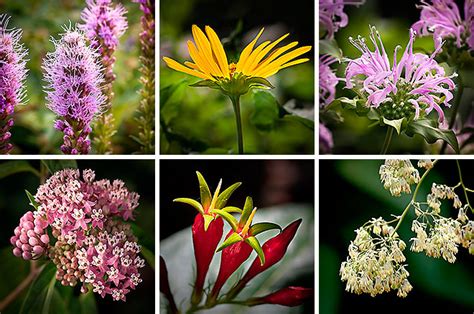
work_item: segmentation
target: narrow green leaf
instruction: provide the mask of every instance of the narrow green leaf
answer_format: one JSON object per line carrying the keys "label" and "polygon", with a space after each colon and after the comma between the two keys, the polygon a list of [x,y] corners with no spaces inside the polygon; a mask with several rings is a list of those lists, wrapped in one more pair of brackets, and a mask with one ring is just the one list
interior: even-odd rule
{"label": "narrow green leaf", "polygon": [[265,263],[265,256],[263,251],[259,242],[255,237],[251,236],[245,239],[246,244],[247,243],[255,250],[260,260],[262,267]]}
{"label": "narrow green leaf", "polygon": [[212,196],[209,188],[207,183],[202,175],[199,171],[195,171],[198,178],[199,184],[201,201],[203,208],[209,208],[209,206],[211,202]]}
{"label": "narrow green leaf", "polygon": [[25,160],[17,160],[15,161],[7,161],[0,164],[0,179],[2,179],[6,177],[17,173],[24,172],[30,172],[34,174],[39,177],[41,175],[40,174],[35,168],[31,166],[29,162]]}
{"label": "narrow green leaf", "polygon": [[214,219],[215,218],[211,215],[203,214],[204,222],[204,227],[205,231],[207,231],[210,224]]}
{"label": "narrow green leaf", "polygon": [[90,290],[86,293],[79,296],[79,300],[82,314],[94,314],[98,313],[96,301],[94,294],[91,288]]}
{"label": "narrow green leaf", "polygon": [[61,160],[41,160],[41,161],[46,167],[51,174],[52,174],[60,170],[71,168],[74,169],[78,168],[76,160],[63,159]]}
{"label": "narrow green leaf", "polygon": [[227,206],[223,208],[222,209],[222,210],[227,212],[230,213],[242,213],[242,210],[239,208],[235,206]]}
{"label": "narrow green leaf", "polygon": [[236,182],[238,183],[235,183],[222,192],[218,197],[216,203],[214,207],[216,209],[220,209],[225,206],[228,200],[235,190],[243,183],[239,182]]}
{"label": "narrow green leaf", "polygon": [[459,147],[456,136],[452,130],[442,129],[438,128],[438,122],[434,120],[424,118],[411,121],[408,124],[406,130],[406,134],[412,138],[415,134],[421,135],[428,143],[432,144],[439,140],[443,140],[447,142],[458,154],[459,152]]}
{"label": "narrow green leaf", "polygon": [[150,266],[151,268],[155,269],[155,258],[154,253],[147,248],[148,247],[142,246],[141,247],[141,253]]}
{"label": "narrow green leaf", "polygon": [[383,123],[387,125],[394,128],[397,132],[398,135],[400,135],[402,128],[406,120],[406,118],[405,117],[400,119],[394,120],[390,120],[383,117]]}
{"label": "narrow green leaf", "polygon": [[188,86],[192,87],[206,87],[216,89],[220,88],[220,87],[215,81],[207,79],[208,80],[202,80]]}
{"label": "narrow green leaf", "polygon": [[247,82],[250,86],[251,87],[256,87],[269,89],[273,89],[274,87],[267,79],[260,77],[253,77],[249,79],[248,78]]}
{"label": "narrow green leaf", "polygon": [[248,219],[254,207],[253,206],[253,201],[252,197],[248,196],[247,195],[246,199],[239,223],[239,225],[244,225],[245,223]]}
{"label": "narrow green leaf", "polygon": [[193,207],[198,210],[201,214],[204,214],[204,210],[201,204],[195,200],[188,198],[177,198],[172,201],[174,202],[178,202],[187,204]]}
{"label": "narrow green leaf", "polygon": [[212,211],[221,217],[228,222],[234,231],[237,231],[238,225],[237,221],[234,216],[233,216],[229,213],[223,210],[217,209],[215,209]]}
{"label": "narrow green leaf", "polygon": [[263,222],[261,223],[257,223],[253,225],[252,226],[250,229],[250,234],[253,236],[255,236],[263,232],[271,230],[275,230],[277,229],[281,231],[283,229],[278,225],[273,223]]}
{"label": "narrow green leaf", "polygon": [[41,270],[40,273],[36,279],[31,285],[21,307],[20,314],[34,313],[38,313],[38,309],[42,308],[44,304],[46,295],[46,290],[54,277],[56,273],[56,266],[52,262],[48,262]]}
{"label": "narrow green leaf", "polygon": [[216,251],[217,252],[221,251],[222,250],[227,247],[232,245],[243,240],[243,238],[237,233],[235,232],[229,236],[219,247]]}
{"label": "narrow green leaf", "polygon": [[39,205],[40,204],[35,201],[35,198],[29,191],[25,189],[25,192],[30,202],[30,205],[34,207],[36,209],[38,209]]}
{"label": "narrow green leaf", "polygon": [[49,314],[50,310],[51,301],[55,287],[56,280],[56,276],[53,276],[50,281],[47,288],[43,305],[42,310],[42,314]]}

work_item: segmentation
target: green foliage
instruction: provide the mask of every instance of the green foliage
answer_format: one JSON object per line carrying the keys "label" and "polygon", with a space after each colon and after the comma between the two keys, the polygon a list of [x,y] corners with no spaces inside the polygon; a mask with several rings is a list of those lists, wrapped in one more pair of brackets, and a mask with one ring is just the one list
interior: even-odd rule
{"label": "green foliage", "polygon": [[33,167],[32,167],[28,161],[24,160],[16,160],[14,161],[8,161],[1,164],[0,165],[0,179],[2,179],[6,177],[17,173],[26,172],[30,172],[38,176],[40,175],[38,171]]}
{"label": "green foliage", "polygon": [[60,170],[71,168],[74,169],[78,168],[76,160],[64,159],[60,159],[62,160],[41,160],[41,163],[46,167],[48,171],[52,174]]}
{"label": "green foliage", "polygon": [[456,136],[452,130],[440,129],[437,122],[433,120],[427,119],[417,119],[419,120],[414,120],[409,123],[406,131],[407,135],[412,136],[416,134],[421,135],[427,142],[431,144],[435,142],[440,139],[445,141],[459,154],[459,147]]}
{"label": "green foliage", "polygon": [[56,267],[53,263],[49,262],[41,267],[38,277],[34,280],[29,289],[19,314],[36,313],[49,313],[50,309],[51,300],[53,292],[52,291],[56,282],[55,273],[56,275]]}

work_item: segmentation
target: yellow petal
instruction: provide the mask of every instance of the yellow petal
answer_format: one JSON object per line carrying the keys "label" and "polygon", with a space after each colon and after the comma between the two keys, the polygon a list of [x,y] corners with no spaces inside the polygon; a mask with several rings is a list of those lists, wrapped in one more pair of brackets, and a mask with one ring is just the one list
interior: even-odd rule
{"label": "yellow petal", "polygon": [[196,64],[193,63],[188,61],[185,61],[184,64],[185,65],[193,69],[198,70],[199,70],[199,69]]}
{"label": "yellow petal", "polygon": [[230,76],[229,71],[229,67],[227,59],[226,54],[217,34],[215,32],[211,27],[207,26],[205,26],[205,30],[208,37],[210,41],[212,48],[212,50],[218,62],[220,68],[224,76],[224,77],[229,78]]}
{"label": "yellow petal", "polygon": [[275,60],[271,62],[266,66],[258,70],[259,75],[263,75],[262,74],[261,72],[265,73],[268,72],[271,67],[279,67],[285,63],[307,52],[311,50],[312,46],[304,46],[296,49],[281,56]]}
{"label": "yellow petal", "polygon": [[294,47],[297,46],[298,42],[293,42],[289,44],[279,48],[274,51],[268,56],[260,63],[257,66],[254,70],[253,73],[254,76],[260,76],[256,73],[262,72],[260,71],[265,68],[269,63],[278,57],[285,52]]}
{"label": "yellow petal", "polygon": [[236,72],[241,72],[243,64],[245,63],[253,48],[259,38],[263,32],[264,30],[264,28],[262,28],[253,41],[248,44],[244,49],[241,54],[239,58],[239,60],[236,66]]}
{"label": "yellow petal", "polygon": [[174,60],[170,58],[166,57],[162,58],[167,65],[167,66],[174,70],[181,72],[198,77],[204,79],[208,79],[215,80],[212,77],[198,71],[188,68]]}
{"label": "yellow petal", "polygon": [[192,41],[187,41],[189,53],[191,57],[191,58],[197,66],[198,67],[200,71],[212,76],[217,75],[217,74],[212,68],[209,64],[208,60],[200,54],[196,47]]}
{"label": "yellow petal", "polygon": [[250,67],[250,72],[254,71],[257,67],[259,62],[279,43],[287,37],[289,36],[289,33],[287,33],[266,47],[258,54],[253,63],[253,67]]}
{"label": "yellow petal", "polygon": [[246,61],[242,66],[242,73],[247,74],[248,74],[253,66],[255,60],[257,56],[264,48],[270,44],[270,41],[266,41],[261,44],[254,50],[252,52],[249,56]]}
{"label": "yellow petal", "polygon": [[275,67],[265,73],[262,74],[261,77],[266,78],[275,74],[279,71],[285,68],[299,64],[306,62],[310,60],[309,58],[301,58],[287,63],[279,67]]}
{"label": "yellow petal", "polygon": [[196,43],[198,53],[205,62],[211,71],[212,74],[218,76],[223,76],[221,71],[215,61],[212,52],[211,45],[209,41],[202,30],[197,26],[193,24],[192,31],[193,37]]}

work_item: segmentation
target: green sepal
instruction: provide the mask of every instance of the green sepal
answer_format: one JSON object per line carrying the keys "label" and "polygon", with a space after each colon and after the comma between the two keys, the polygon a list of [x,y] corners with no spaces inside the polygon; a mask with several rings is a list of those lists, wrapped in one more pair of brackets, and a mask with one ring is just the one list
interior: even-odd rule
{"label": "green sepal", "polygon": [[387,119],[384,117],[383,116],[382,120],[384,124],[395,129],[399,136],[403,128],[405,128],[407,123],[405,122],[407,121],[405,117],[401,118],[402,119],[391,120]]}
{"label": "green sepal", "polygon": [[30,206],[31,205],[37,210],[39,206],[39,203],[36,202],[34,197],[29,191],[25,189],[25,192],[30,202]]}
{"label": "green sepal", "polygon": [[235,206],[227,206],[220,209],[229,213],[237,213],[241,214],[242,213],[242,209],[239,208]]}
{"label": "green sepal", "polygon": [[253,236],[255,236],[263,232],[271,230],[277,230],[277,229],[281,231],[283,229],[278,225],[273,223],[263,222],[261,223],[257,223],[253,225],[252,226],[249,231],[249,233]]}
{"label": "green sepal", "polygon": [[188,198],[177,198],[172,201],[174,202],[178,202],[187,204],[193,207],[199,211],[200,213],[204,215],[204,210],[202,206],[198,201]]}
{"label": "green sepal", "polygon": [[199,171],[195,171],[198,178],[200,191],[200,196],[203,209],[204,208],[208,208],[211,202],[212,196],[209,188],[207,183],[202,175]]}
{"label": "green sepal", "polygon": [[247,196],[242,213],[239,221],[239,225],[244,225],[247,220],[249,217],[253,209],[253,202],[252,197],[248,196]]}
{"label": "green sepal", "polygon": [[265,263],[265,256],[262,248],[261,247],[259,242],[255,237],[251,236],[245,239],[246,244],[247,243],[255,250],[260,260],[262,267]]}
{"label": "green sepal", "polygon": [[216,209],[220,209],[225,206],[228,200],[235,190],[243,183],[239,182],[236,182],[238,183],[235,183],[222,192],[218,197],[216,203],[214,207]]}
{"label": "green sepal", "polygon": [[212,80],[206,79],[208,80],[202,80],[188,86],[193,87],[206,87],[216,89],[220,89],[220,86],[216,83],[217,82]]}
{"label": "green sepal", "polygon": [[234,231],[237,231],[238,225],[238,223],[234,216],[233,216],[229,213],[223,210],[219,209],[213,209],[212,212],[218,215],[228,222]]}
{"label": "green sepal", "polygon": [[218,252],[229,246],[242,241],[243,239],[241,235],[235,232],[234,232],[222,243],[216,251],[217,252]]}
{"label": "green sepal", "polygon": [[204,222],[204,230],[207,231],[210,224],[214,219],[214,216],[206,214],[203,214]]}
{"label": "green sepal", "polygon": [[250,88],[256,88],[273,89],[274,87],[267,79],[260,77],[253,77],[249,79],[247,79],[247,83],[249,84]]}

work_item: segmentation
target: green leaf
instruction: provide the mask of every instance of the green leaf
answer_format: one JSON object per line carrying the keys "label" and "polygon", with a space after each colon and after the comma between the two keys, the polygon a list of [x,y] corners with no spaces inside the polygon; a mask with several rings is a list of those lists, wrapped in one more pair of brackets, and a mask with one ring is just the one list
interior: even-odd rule
{"label": "green leaf", "polygon": [[242,210],[239,208],[235,206],[227,206],[223,208],[222,209],[222,210],[227,212],[230,213],[242,213]]}
{"label": "green leaf", "polygon": [[30,172],[34,174],[39,177],[40,177],[40,173],[33,167],[32,167],[28,161],[24,160],[18,160],[14,161],[7,161],[0,164],[0,179],[2,179],[10,175],[22,172]]}
{"label": "green leaf", "polygon": [[341,49],[340,49],[336,40],[334,39],[327,39],[325,40],[319,40],[319,54],[322,55],[328,55],[332,56],[336,58],[340,61],[342,61],[343,57],[343,53]]}
{"label": "green leaf", "polygon": [[251,88],[260,88],[273,89],[274,87],[267,79],[260,77],[253,77],[249,79],[247,79],[247,82]]}
{"label": "green leaf", "polygon": [[300,116],[292,115],[286,115],[283,117],[283,121],[284,120],[297,123],[302,125],[312,131],[314,131],[314,121]]}
{"label": "green leaf", "polygon": [[35,201],[35,198],[29,191],[25,189],[25,192],[30,202],[30,205],[34,207],[36,209],[38,209],[39,205],[40,204]]}
{"label": "green leaf", "polygon": [[155,269],[155,257],[154,253],[147,248],[148,247],[142,246],[141,249],[141,253],[150,266],[151,268]]}
{"label": "green leaf", "polygon": [[174,202],[178,202],[187,204],[193,207],[198,210],[201,214],[204,214],[204,210],[201,204],[195,200],[188,198],[177,198],[172,201]]}
{"label": "green leaf", "polygon": [[53,277],[48,285],[46,292],[45,297],[44,303],[42,309],[42,314],[49,314],[50,310],[51,300],[53,296],[54,290],[55,290],[56,276],[53,276]]}
{"label": "green leaf", "polygon": [[33,313],[37,314],[39,309],[44,309],[45,302],[47,301],[49,305],[50,299],[46,301],[47,292],[52,280],[55,278],[56,270],[56,266],[51,262],[50,262],[43,266],[40,273],[36,279],[31,285],[25,298],[20,311],[20,314]]}
{"label": "green leaf", "polygon": [[211,215],[205,214],[203,215],[204,221],[204,227],[205,231],[207,231],[210,224],[214,219],[215,218]]}
{"label": "green leaf", "polygon": [[236,189],[243,183],[239,182],[236,182],[238,183],[235,183],[229,187],[221,193],[219,195],[215,204],[214,209],[220,209],[225,206],[228,200]]}
{"label": "green leaf", "polygon": [[243,225],[248,219],[254,207],[253,206],[253,199],[249,196],[247,196],[246,199],[242,213],[241,217],[239,221],[239,225]]}
{"label": "green leaf", "polygon": [[254,110],[250,117],[250,122],[258,129],[262,131],[268,131],[273,129],[276,123],[279,118],[279,106],[277,101],[274,96],[270,93],[262,91],[257,91],[259,92],[254,92],[252,96],[254,104]]}
{"label": "green leaf", "polygon": [[61,170],[69,168],[75,169],[79,166],[77,166],[77,162],[74,160],[65,159],[61,160],[41,160],[42,164],[45,165],[49,172],[52,174],[60,170]]}
{"label": "green leaf", "polygon": [[207,183],[202,175],[199,171],[195,171],[198,178],[199,184],[201,201],[203,208],[209,208],[209,206],[211,202],[212,196],[209,188]]}
{"label": "green leaf", "polygon": [[261,223],[257,223],[253,225],[252,226],[250,229],[250,234],[254,236],[255,236],[261,233],[269,230],[273,230],[277,229],[281,231],[283,229],[278,225],[273,223],[263,222]]}
{"label": "green leaf", "polygon": [[217,252],[218,252],[229,246],[230,246],[238,242],[241,242],[243,239],[238,233],[234,232],[222,243],[216,251]]}
{"label": "green leaf", "polygon": [[255,250],[260,260],[262,267],[265,263],[265,256],[263,251],[259,242],[255,237],[252,236],[245,239],[246,244],[247,243]]}
{"label": "green leaf", "polygon": [[216,89],[220,89],[220,87],[215,81],[207,79],[208,80],[202,80],[188,86],[192,87],[206,87]]}
{"label": "green leaf", "polygon": [[394,120],[390,120],[383,117],[383,122],[387,125],[394,128],[397,132],[398,135],[400,135],[403,125],[406,120],[406,118],[404,117],[400,119]]}
{"label": "green leaf", "polygon": [[417,119],[419,120],[414,120],[408,123],[406,130],[406,134],[412,138],[415,134],[421,135],[428,143],[432,144],[441,139],[445,141],[459,154],[459,147],[456,136],[452,130],[439,129],[437,121],[428,119]]}
{"label": "green leaf", "polygon": [[130,225],[132,230],[133,234],[137,237],[139,245],[141,246],[141,252],[144,257],[152,268],[155,269],[155,262],[154,249],[155,249],[154,245],[155,245],[153,237],[151,236],[136,224],[132,222],[129,222]]}
{"label": "green leaf", "polygon": [[98,313],[96,301],[95,296],[91,288],[90,290],[86,293],[79,296],[79,300],[82,314],[93,314]]}
{"label": "green leaf", "polygon": [[223,210],[217,209],[215,209],[212,211],[221,217],[229,223],[231,227],[234,231],[237,231],[238,225],[237,226],[237,221],[234,216],[233,216],[229,213]]}

